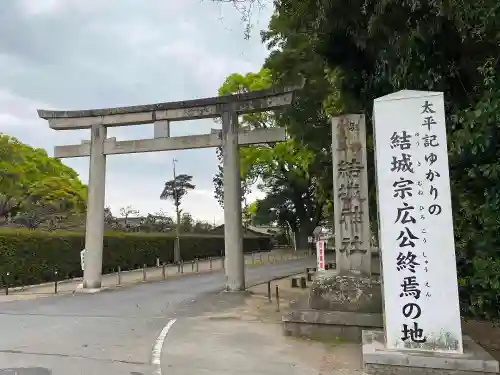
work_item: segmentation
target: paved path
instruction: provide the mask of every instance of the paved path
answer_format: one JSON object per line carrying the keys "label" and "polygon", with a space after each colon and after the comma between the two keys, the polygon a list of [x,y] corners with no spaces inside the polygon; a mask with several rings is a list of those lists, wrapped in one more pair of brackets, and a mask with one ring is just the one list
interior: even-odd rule
{"label": "paved path", "polygon": [[[203,260],[186,262],[179,266],[171,264],[164,267],[152,267],[103,275],[102,280],[102,285],[104,289],[126,286],[143,282],[157,281],[165,279],[169,279],[210,272],[223,270],[224,265],[223,258],[214,258],[210,260]],[[82,282],[82,278],[77,278],[60,281],[57,284],[53,282],[21,287],[9,288],[7,296],[3,289],[0,293],[0,302],[24,299],[29,299],[58,294],[72,294]],[[288,250],[278,250],[267,252],[258,252],[250,254],[246,254],[245,259],[246,266],[257,266],[265,264],[270,264],[288,260],[309,258],[308,252],[301,251],[296,253]]]}
{"label": "paved path", "polygon": [[[152,363],[154,346],[160,333],[172,318],[182,322],[184,318],[197,313],[194,301],[222,289],[224,284],[224,276],[220,271],[183,277],[152,283],[140,284],[126,288],[110,289],[94,295],[70,294],[25,300],[0,303],[0,375],[72,375],[89,374],[121,375],[125,374],[136,375],[160,374],[158,365]],[[247,268],[247,279],[250,284],[301,271],[313,261],[301,259]]]}

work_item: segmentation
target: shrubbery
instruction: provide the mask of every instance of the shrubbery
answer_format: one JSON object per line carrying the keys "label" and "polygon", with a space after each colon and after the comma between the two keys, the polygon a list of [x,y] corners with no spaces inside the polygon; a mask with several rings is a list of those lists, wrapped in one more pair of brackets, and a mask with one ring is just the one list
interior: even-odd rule
{"label": "shrubbery", "polygon": [[[51,232],[16,230],[0,230],[0,274],[3,278],[9,272],[9,285],[28,285],[53,280],[55,268],[57,269],[59,279],[82,276],[80,264],[80,252],[84,247],[84,233],[55,231]],[[127,233],[114,232],[105,234],[104,243],[103,272],[108,273],[116,270],[119,265],[124,270],[137,268],[145,264],[151,266],[155,265],[157,257],[162,262],[172,262],[175,236],[171,234],[163,234]],[[224,248],[224,239],[222,235],[184,234],[180,238],[182,258],[186,261],[201,258],[222,256]],[[244,238],[244,248],[245,252],[271,249],[271,240],[266,237],[249,236]]]}

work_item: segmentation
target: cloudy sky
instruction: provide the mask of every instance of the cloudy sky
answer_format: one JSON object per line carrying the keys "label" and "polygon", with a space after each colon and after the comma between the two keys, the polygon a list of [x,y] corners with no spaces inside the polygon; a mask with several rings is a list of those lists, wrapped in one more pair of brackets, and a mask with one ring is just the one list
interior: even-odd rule
{"label": "cloudy sky", "polygon": [[[255,32],[250,40],[244,40],[240,14],[228,4],[217,5],[205,0],[0,0],[0,132],[9,134],[32,146],[45,148],[52,155],[54,145],[74,144],[90,137],[88,131],[56,131],[49,129],[48,124],[37,117],[36,109],[83,109],[143,104],[214,96],[226,76],[234,72],[245,73],[259,69],[268,52],[261,43],[257,32],[267,26],[271,8],[265,9],[255,15]],[[222,222],[222,212],[214,198],[212,180],[217,164],[215,149],[203,149],[156,153],[117,155],[108,158],[106,201],[116,215],[121,207],[131,205],[143,214],[161,210],[172,212],[172,204],[158,199],[164,181],[172,178],[172,158],[178,159],[177,172],[192,175],[197,189],[185,198],[184,209],[198,219]],[[206,133],[219,125],[210,120],[189,121],[172,124],[172,136]],[[122,140],[153,138],[153,125],[112,128],[107,135]],[[88,158],[64,160],[78,172],[86,184],[88,177]]]}

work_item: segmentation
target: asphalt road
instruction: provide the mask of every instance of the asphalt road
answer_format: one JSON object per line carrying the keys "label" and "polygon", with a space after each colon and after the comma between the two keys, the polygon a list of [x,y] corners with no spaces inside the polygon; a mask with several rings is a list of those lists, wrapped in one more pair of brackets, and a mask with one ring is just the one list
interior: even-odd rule
{"label": "asphalt road", "polygon": [[[49,297],[30,300],[0,303],[0,375],[76,375],[83,374],[124,375],[152,375],[159,369],[151,363],[153,347],[159,334],[171,318],[179,319],[194,313],[190,307],[191,303],[221,290],[224,285],[224,274],[218,273],[195,275],[177,279],[106,291],[92,295],[83,294]],[[303,259],[247,268],[247,284],[254,284],[302,270],[313,261]]]}

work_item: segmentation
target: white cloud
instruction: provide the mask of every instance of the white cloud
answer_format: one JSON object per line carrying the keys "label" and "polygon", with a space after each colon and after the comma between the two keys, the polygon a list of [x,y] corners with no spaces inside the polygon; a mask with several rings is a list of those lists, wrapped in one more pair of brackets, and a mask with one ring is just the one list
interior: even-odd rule
{"label": "white cloud", "polygon": [[52,13],[60,11],[64,6],[64,2],[60,0],[39,0],[35,1],[25,0],[21,0],[20,3],[28,15],[52,14]]}
{"label": "white cloud", "polygon": [[[106,6],[105,2],[98,0],[22,0],[18,0],[21,6],[28,16],[55,16],[62,13],[79,12],[96,12],[105,8]],[[11,0],[4,0],[9,1]]]}
{"label": "white cloud", "polygon": [[[220,85],[229,74],[236,72],[246,73],[258,69],[252,62],[243,58],[242,54],[236,55],[232,53],[223,55],[210,51],[210,48],[194,40],[178,39],[170,44],[160,47],[156,53],[157,58],[176,61],[181,65],[188,69],[193,78],[208,89],[218,88]],[[216,95],[216,91],[212,92],[211,96]]]}

